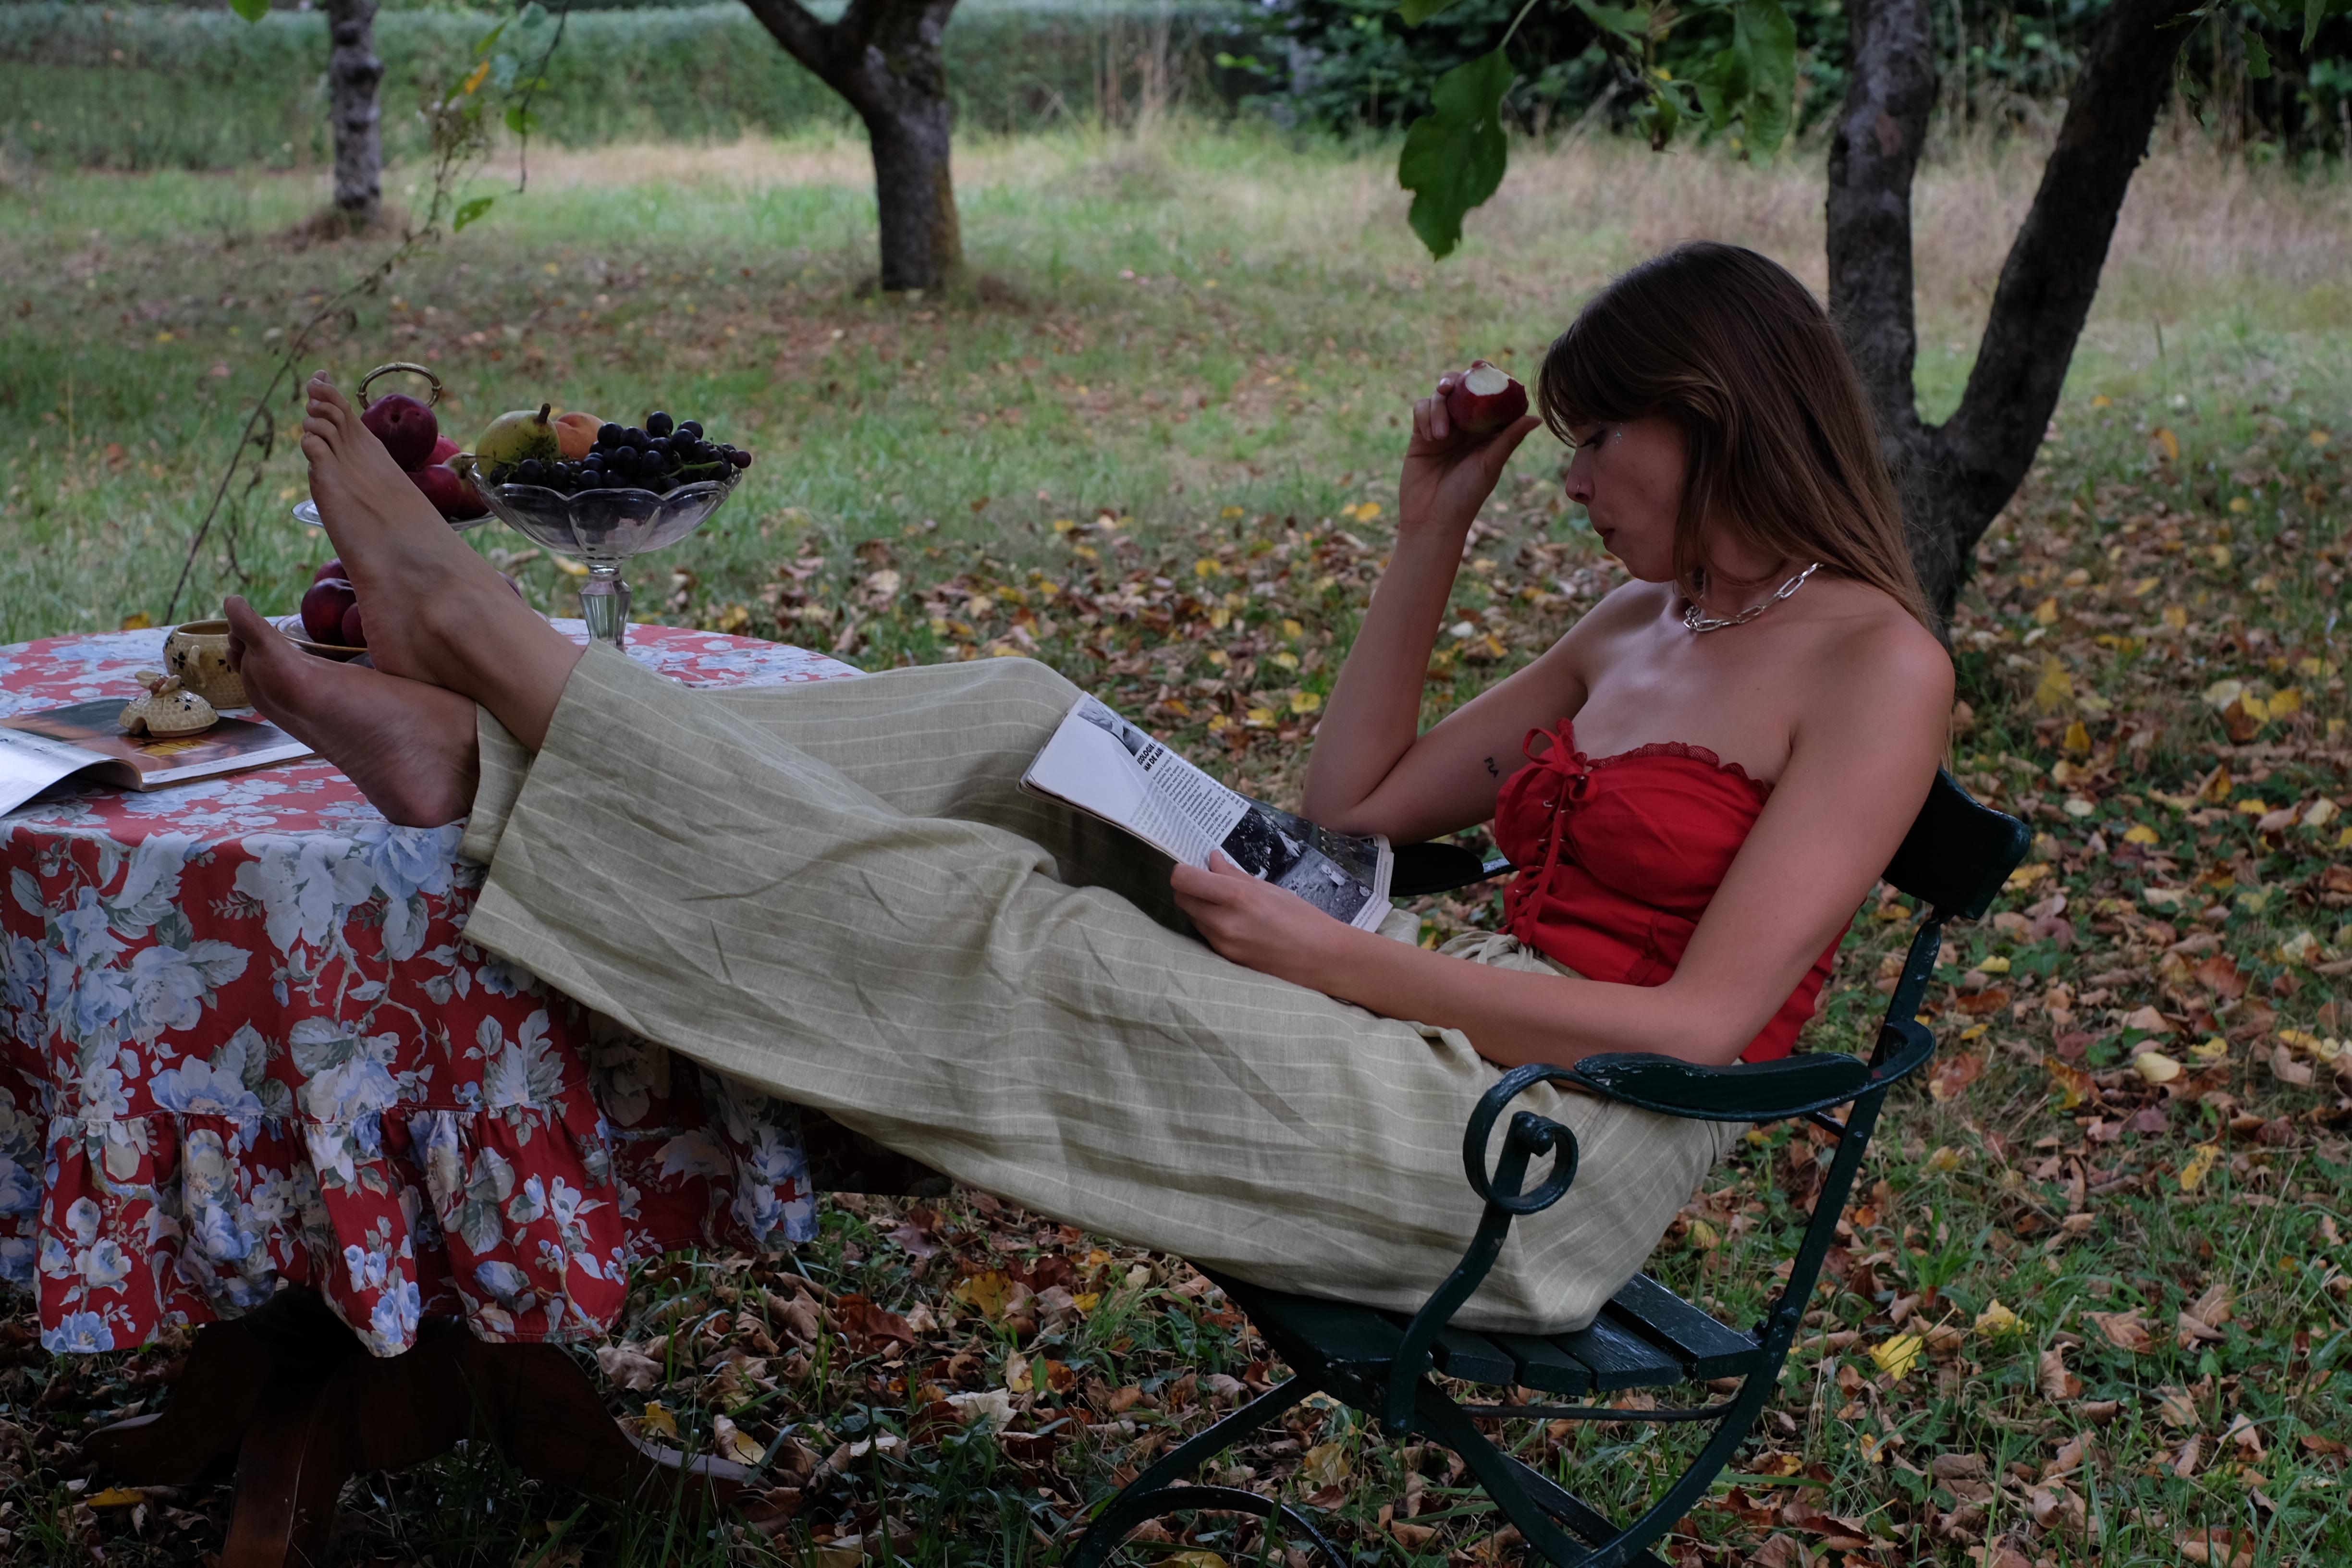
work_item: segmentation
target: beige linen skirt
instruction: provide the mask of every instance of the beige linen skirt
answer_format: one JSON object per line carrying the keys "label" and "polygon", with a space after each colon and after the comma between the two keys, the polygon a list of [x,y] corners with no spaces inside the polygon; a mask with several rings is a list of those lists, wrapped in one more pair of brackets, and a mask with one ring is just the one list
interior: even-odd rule
{"label": "beige linen skirt", "polygon": [[[830,1116],[902,1153],[1037,1212],[1270,1287],[1411,1311],[1456,1264],[1481,1211],[1464,1174],[1462,1138],[1472,1108],[1500,1074],[1459,1032],[1394,1020],[1227,962],[1191,933],[1168,892],[1169,863],[1124,834],[1018,789],[1019,777],[1078,695],[1070,683],[1032,660],[994,659],[782,688],[685,690],[599,644],[577,666],[536,757],[482,713],[482,784],[465,845],[489,870],[467,937],[652,1040]],[[1573,1128],[1582,1156],[1574,1188],[1549,1212],[1517,1224],[1496,1268],[1459,1319],[1467,1326],[1542,1332],[1580,1327],[1632,1273],[1738,1129],[1669,1119],[1540,1085],[1517,1103]],[[1539,970],[1548,963],[1504,936],[1453,943],[1465,961]]]}

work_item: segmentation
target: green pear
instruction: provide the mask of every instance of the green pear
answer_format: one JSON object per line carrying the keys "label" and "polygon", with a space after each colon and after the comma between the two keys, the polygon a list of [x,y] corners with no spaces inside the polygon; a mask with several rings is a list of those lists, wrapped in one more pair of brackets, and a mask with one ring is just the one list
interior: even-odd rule
{"label": "green pear", "polygon": [[503,414],[492,420],[478,438],[473,455],[494,473],[532,458],[549,464],[562,459],[558,426],[551,421],[552,404],[543,404],[536,409],[517,410]]}

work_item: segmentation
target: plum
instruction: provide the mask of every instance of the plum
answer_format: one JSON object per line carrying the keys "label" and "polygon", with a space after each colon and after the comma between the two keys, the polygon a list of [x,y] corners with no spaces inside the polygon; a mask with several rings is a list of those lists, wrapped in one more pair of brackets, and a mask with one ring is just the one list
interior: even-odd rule
{"label": "plum", "polygon": [[313,583],[331,578],[347,579],[348,574],[339,556],[329,560],[314,573]]}
{"label": "plum", "polygon": [[365,647],[362,606],[355,598],[343,613],[340,624],[340,639],[343,646],[353,647]]}
{"label": "plum", "polygon": [[397,464],[404,469],[414,469],[430,461],[439,435],[437,420],[427,405],[405,395],[393,394],[374,401],[362,416],[362,425],[379,438]]}
{"label": "plum", "polygon": [[332,646],[341,644],[345,613],[358,604],[355,591],[348,579],[328,578],[313,583],[302,599],[300,612],[305,632],[311,641]]}
{"label": "plum", "polygon": [[470,489],[455,470],[445,465],[427,465],[411,471],[410,478],[445,520],[457,520],[479,515],[482,509]]}

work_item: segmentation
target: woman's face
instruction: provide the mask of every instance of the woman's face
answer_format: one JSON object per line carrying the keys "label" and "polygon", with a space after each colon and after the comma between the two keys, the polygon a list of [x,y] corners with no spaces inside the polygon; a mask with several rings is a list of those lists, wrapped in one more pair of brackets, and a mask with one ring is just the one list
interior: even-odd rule
{"label": "woman's face", "polygon": [[1576,449],[1564,475],[1567,498],[1586,507],[1594,532],[1635,578],[1664,583],[1674,578],[1674,536],[1685,483],[1686,443],[1680,427],[1665,416],[1654,416],[1630,421],[1601,421],[1572,427]]}

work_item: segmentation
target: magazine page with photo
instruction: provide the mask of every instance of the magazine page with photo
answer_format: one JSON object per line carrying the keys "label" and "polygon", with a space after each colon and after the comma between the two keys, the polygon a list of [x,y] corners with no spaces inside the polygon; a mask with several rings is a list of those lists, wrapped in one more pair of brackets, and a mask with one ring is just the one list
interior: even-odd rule
{"label": "magazine page with photo", "polygon": [[1387,916],[1393,853],[1384,837],[1335,833],[1297,816],[1234,792],[1091,696],[1081,698],[1023,778],[1024,787],[1077,807],[1122,828],[1181,862],[1203,868],[1217,849],[1249,874],[1288,889],[1336,919],[1370,931]]}
{"label": "magazine page with photo", "polygon": [[200,732],[181,736],[131,735],[121,728],[125,700],[116,697],[0,718],[0,813],[12,811],[27,800],[69,779],[82,779],[142,792],[308,757],[312,749],[269,722],[223,717]]}

